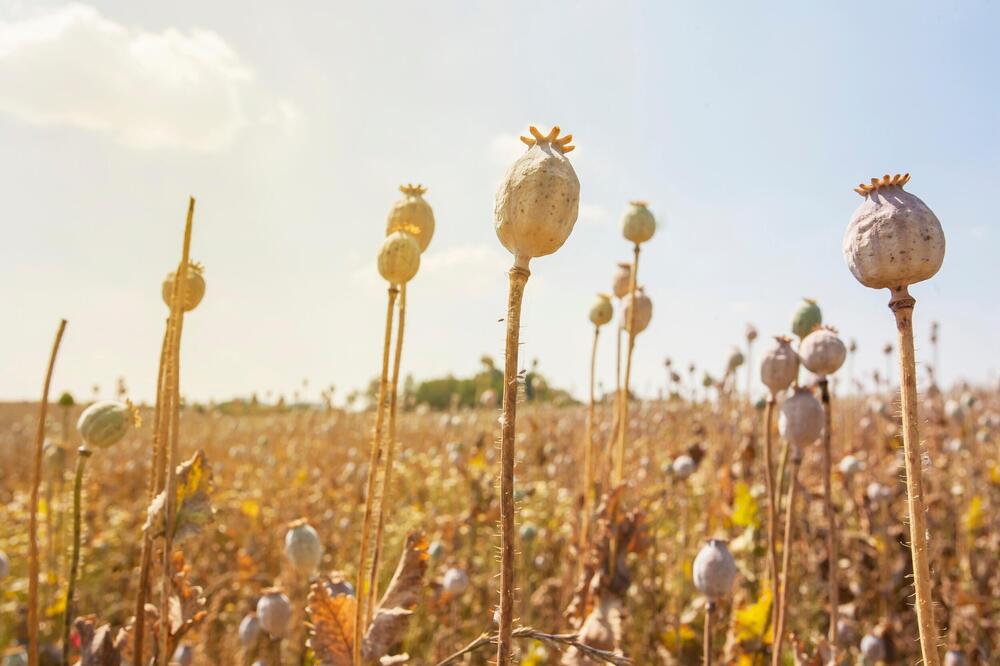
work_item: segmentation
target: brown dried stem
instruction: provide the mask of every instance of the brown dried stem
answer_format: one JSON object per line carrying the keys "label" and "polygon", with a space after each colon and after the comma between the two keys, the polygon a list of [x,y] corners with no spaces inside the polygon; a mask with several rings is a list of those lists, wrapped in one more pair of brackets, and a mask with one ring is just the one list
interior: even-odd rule
{"label": "brown dried stem", "polygon": [[70,646],[70,633],[75,612],[75,590],[79,566],[81,543],[82,524],[81,511],[83,478],[87,460],[92,452],[83,444],[78,450],[78,455],[74,479],[73,500],[73,540],[64,615],[62,650],[62,663],[69,664]]}
{"label": "brown dried stem", "polygon": [[779,593],[777,554],[776,495],[773,462],[773,424],[776,399],[772,392],[767,399],[765,415],[765,429],[764,458],[766,489],[768,497],[767,510],[768,530],[767,534],[768,542],[768,559],[772,596],[772,617],[777,618],[778,591]]}
{"label": "brown dried stem", "polygon": [[634,259],[631,273],[630,286],[630,293],[631,305],[627,322],[628,342],[624,376],[624,380],[619,395],[619,412],[618,437],[614,470],[613,486],[617,486],[622,482],[624,475],[624,464],[627,432],[628,428],[628,408],[632,359],[635,343],[635,320],[637,308],[635,300],[636,296],[640,250],[640,246],[637,242],[634,247]]}
{"label": "brown dried stem", "polygon": [[[520,627],[512,632],[512,638],[526,638],[555,644],[559,648],[573,647],[591,659],[620,666],[630,666],[633,662],[626,657],[612,652],[592,647],[580,641],[578,634],[552,634],[543,632],[527,627]],[[434,666],[446,666],[450,664],[459,663],[461,657],[481,648],[498,642],[498,635],[484,633],[465,647],[438,662]]]}
{"label": "brown dried stem", "polygon": [[779,666],[781,662],[781,650],[784,638],[784,629],[787,612],[787,602],[791,561],[794,511],[795,493],[800,462],[800,455],[797,450],[792,457],[792,465],[790,470],[785,511],[785,522],[783,544],[780,596],[777,611],[777,620],[774,636],[774,644],[772,652],[772,666]]}
{"label": "brown dried stem", "polygon": [[838,572],[839,550],[836,514],[832,499],[832,413],[828,379],[824,376],[818,380],[824,411],[823,456],[823,473],[824,507],[828,522],[827,545],[829,600],[829,619],[830,625],[828,631],[831,661],[836,663],[839,604],[839,591]]}
{"label": "brown dried stem", "polygon": [[586,427],[584,461],[585,469],[583,503],[583,514],[581,522],[580,549],[582,563],[582,554],[586,552],[589,538],[590,525],[595,497],[594,462],[594,445],[593,432],[595,416],[595,397],[594,393],[595,377],[596,355],[599,337],[600,327],[595,325],[590,363],[589,394],[588,410]]}

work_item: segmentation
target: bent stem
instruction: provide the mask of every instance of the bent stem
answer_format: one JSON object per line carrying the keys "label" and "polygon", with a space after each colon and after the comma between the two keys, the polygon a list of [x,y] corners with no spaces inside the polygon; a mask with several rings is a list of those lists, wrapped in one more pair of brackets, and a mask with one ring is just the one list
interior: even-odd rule
{"label": "bent stem", "polygon": [[386,497],[390,490],[396,441],[396,420],[398,396],[398,386],[405,324],[406,306],[406,285],[402,284],[400,288],[398,307],[398,319],[393,363],[389,394],[388,441],[382,476],[382,493],[378,496],[375,513],[378,517],[373,552],[372,572],[369,582],[369,592],[367,604],[366,625],[371,624],[374,606],[378,598],[378,571],[382,553]]}
{"label": "bent stem", "polygon": [[838,630],[837,623],[839,612],[839,591],[838,572],[839,552],[836,514],[832,499],[832,417],[831,400],[827,378],[823,376],[818,380],[824,412],[823,453],[823,473],[824,507],[828,522],[827,543],[829,598],[829,638],[832,662],[836,663]]}
{"label": "bent stem", "polygon": [[766,489],[768,497],[767,509],[768,529],[768,554],[769,574],[771,579],[772,605],[772,616],[776,617],[778,594],[776,531],[776,514],[775,485],[773,463],[773,443],[772,438],[774,411],[776,399],[773,393],[767,398],[765,417],[765,433],[764,456]]}
{"label": "bent stem", "polygon": [[86,462],[93,452],[83,445],[79,447],[74,479],[73,498],[73,540],[64,615],[62,650],[62,664],[70,664],[70,634],[73,616],[75,612],[75,590],[79,567],[81,543],[81,518],[82,486]]}
{"label": "bent stem", "polygon": [[[61,319],[51,350],[39,410],[39,417],[36,432],[33,466],[33,478],[30,499],[29,528],[29,582],[27,623],[29,644],[28,649],[29,666],[38,666],[38,579],[39,575],[38,520],[37,514],[41,479],[46,416],[47,412],[49,391],[56,358],[67,322]],[[47,508],[47,513],[51,514],[51,504]]]}
{"label": "bent stem", "polygon": [[581,556],[580,561],[582,567],[583,559],[582,554],[586,552],[586,547],[589,540],[589,530],[595,495],[593,442],[593,431],[595,416],[595,397],[594,392],[596,357],[600,328],[595,324],[590,364],[589,391],[589,398],[586,428],[584,460],[585,470],[583,502],[583,514],[581,522],[580,547]]}
{"label": "bent stem", "polygon": [[889,306],[895,316],[898,338],[903,436],[910,542],[914,581],[916,609],[923,662],[927,666],[939,666],[939,656],[936,642],[938,635],[934,615],[927,543],[927,529],[923,496],[917,404],[916,375],[912,320],[915,299],[909,294],[906,286],[893,288]]}
{"label": "bent stem", "polygon": [[362,621],[365,617],[366,593],[364,587],[367,571],[368,550],[377,474],[383,454],[382,445],[386,398],[388,387],[389,355],[390,351],[395,301],[400,289],[392,284],[388,290],[388,295],[378,399],[375,423],[373,429],[366,490],[366,500],[356,578],[356,593],[358,602],[356,605],[352,663],[356,666],[361,666],[361,646],[364,626]]}
{"label": "bent stem", "polygon": [[772,654],[772,666],[779,666],[781,662],[781,652],[784,636],[784,630],[787,613],[787,604],[791,558],[793,529],[793,519],[795,495],[800,458],[800,454],[797,450],[793,457],[787,494],[783,545],[780,595],[778,602],[776,628],[774,634],[774,646]]}
{"label": "bent stem", "polygon": [[618,485],[623,481],[626,438],[628,427],[628,407],[632,358],[635,342],[635,320],[637,307],[635,301],[637,286],[637,277],[639,264],[640,246],[637,242],[634,247],[634,260],[631,273],[630,292],[631,305],[627,324],[628,340],[624,379],[619,395],[619,409],[618,438],[614,471],[614,486]]}
{"label": "bent stem", "polygon": [[509,270],[509,286],[506,329],[504,383],[502,407],[500,463],[501,467],[500,486],[501,542],[500,611],[499,617],[497,662],[498,666],[506,666],[512,662],[511,642],[512,638],[515,543],[514,516],[514,449],[516,414],[518,391],[518,360],[520,319],[524,288],[530,274],[525,260],[517,256],[514,266]]}

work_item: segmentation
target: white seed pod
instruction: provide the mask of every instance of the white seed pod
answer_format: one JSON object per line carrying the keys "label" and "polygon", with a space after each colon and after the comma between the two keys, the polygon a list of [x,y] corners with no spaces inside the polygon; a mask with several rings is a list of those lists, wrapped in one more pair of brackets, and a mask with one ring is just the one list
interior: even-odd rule
{"label": "white seed pod", "polygon": [[399,190],[404,194],[403,198],[394,203],[388,215],[386,231],[387,236],[398,231],[407,233],[414,237],[420,248],[421,252],[425,251],[432,239],[435,229],[435,221],[433,211],[428,202],[422,197],[427,189],[420,185],[399,185]]}
{"label": "white seed pod", "polygon": [[825,376],[833,374],[841,367],[846,358],[847,350],[842,340],[837,336],[836,331],[828,327],[822,327],[816,329],[805,337],[800,345],[798,354],[803,364],[811,372],[818,376]]}
{"label": "white seed pod", "polygon": [[877,289],[902,287],[928,279],[937,273],[943,262],[945,251],[945,239],[939,219],[920,198],[902,189],[909,179],[909,174],[892,176],[886,175],[881,179],[872,179],[871,185],[861,185],[856,189],[865,199],[854,213],[843,238],[843,255],[850,270],[859,282],[868,287]]}
{"label": "white seed pod", "polygon": [[192,666],[194,659],[194,648],[189,644],[182,644],[176,649],[171,661],[171,664],[176,664],[179,666]]}
{"label": "white seed pod", "polygon": [[822,433],[824,424],[824,414],[823,407],[810,390],[801,387],[796,389],[792,396],[786,399],[781,405],[779,419],[779,431],[782,437],[791,444],[802,447],[810,445],[818,439]]}
{"label": "white seed pod", "polygon": [[671,466],[671,470],[676,477],[680,479],[685,479],[695,472],[697,466],[694,460],[690,455],[683,454],[675,458]]}
{"label": "white seed pod", "polygon": [[285,553],[294,568],[301,573],[312,573],[317,569],[321,561],[324,549],[317,532],[304,518],[291,523],[285,537]]}
{"label": "white seed pod", "polygon": [[873,665],[885,659],[886,650],[884,642],[882,638],[871,633],[867,633],[862,639],[860,645],[860,649],[863,661],[867,665]]}
{"label": "white seed pod", "polygon": [[257,641],[260,634],[261,627],[256,613],[248,613],[240,622],[238,633],[240,644],[245,648],[253,646]]}
{"label": "white seed pod", "polygon": [[596,326],[600,327],[610,322],[613,317],[613,307],[609,295],[603,293],[599,293],[596,300],[589,310],[589,320]]}
{"label": "white seed pod", "polygon": [[131,409],[125,404],[114,401],[100,401],[91,405],[81,413],[77,423],[77,429],[86,444],[96,448],[108,448],[122,439],[128,430],[133,419]]}
{"label": "white seed pod", "polygon": [[943,661],[944,666],[966,666],[968,662],[964,653],[958,650],[952,649],[946,652]]}
{"label": "white seed pod", "polygon": [[847,454],[839,463],[838,468],[842,475],[848,478],[852,477],[863,469],[864,467],[863,463],[855,456],[851,454]]}
{"label": "white seed pod", "polygon": [[5,552],[0,551],[0,580],[4,579],[9,575],[10,569],[10,564],[9,559]]}
{"label": "white seed pod", "polygon": [[646,242],[654,235],[656,228],[656,221],[646,202],[642,201],[632,201],[622,220],[621,227],[623,235],[628,241],[638,244]]}
{"label": "white seed pod", "polygon": [[774,346],[766,352],[761,363],[761,380],[769,389],[773,396],[786,389],[792,384],[798,373],[799,357],[791,345],[791,339],[783,336],[776,336]]}
{"label": "white seed pod", "polygon": [[621,262],[613,277],[613,293],[615,297],[621,299],[630,293],[631,285],[632,266],[631,263]]}
{"label": "white seed pod", "polygon": [[879,482],[872,481],[866,488],[866,495],[869,501],[874,504],[880,504],[887,501],[891,498],[891,490]]}
{"label": "white seed pod", "polygon": [[694,583],[698,590],[711,600],[715,601],[729,595],[737,572],[735,561],[727,545],[726,541],[717,539],[709,539],[696,556],[693,565],[693,577]]}
{"label": "white seed pod", "polygon": [[442,581],[442,587],[444,591],[453,596],[461,595],[469,588],[469,581],[468,576],[464,570],[456,567],[451,567],[445,571]]}
{"label": "white seed pod", "polygon": [[[204,269],[199,263],[189,262],[185,279],[184,295],[182,299],[182,307],[185,312],[190,312],[200,304],[206,292],[206,283],[204,277]],[[176,276],[175,272],[169,272],[162,284],[161,291],[162,298],[167,307],[172,307],[174,284]]]}
{"label": "white seed pod", "polygon": [[292,614],[292,608],[289,598],[278,588],[269,588],[264,590],[257,604],[256,612],[261,628],[273,637],[284,637],[288,629]]}
{"label": "white seed pod", "polygon": [[572,134],[559,139],[559,128],[555,126],[548,135],[543,135],[534,127],[530,127],[532,138],[520,137],[530,147],[510,168],[496,195],[495,214],[495,230],[500,241],[514,256],[516,265],[526,268],[530,259],[550,254],[558,250],[568,238],[575,224],[578,214],[580,186],[576,173],[565,155],[574,148],[570,143]]}
{"label": "white seed pod", "polygon": [[400,230],[387,236],[380,249],[377,262],[379,273],[385,280],[394,285],[401,285],[406,283],[416,275],[420,265],[420,246],[413,236]]}
{"label": "white seed pod", "polygon": [[[649,297],[645,293],[643,287],[638,287],[635,294],[636,309],[634,325],[634,334],[640,333],[647,328],[651,320],[652,312],[652,303]],[[624,297],[621,319],[621,326],[623,330],[628,331],[631,316],[632,302],[632,294],[630,293]]]}

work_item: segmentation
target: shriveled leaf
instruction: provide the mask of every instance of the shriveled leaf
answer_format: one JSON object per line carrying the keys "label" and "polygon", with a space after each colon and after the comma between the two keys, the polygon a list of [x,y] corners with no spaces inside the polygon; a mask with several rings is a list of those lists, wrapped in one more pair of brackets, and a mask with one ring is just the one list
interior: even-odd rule
{"label": "shriveled leaf", "polygon": [[313,652],[318,663],[324,666],[352,666],[353,654],[356,601],[355,597],[347,594],[334,592],[336,582],[328,577],[324,577],[312,584],[308,600],[307,612],[310,619],[310,636],[307,645]]}
{"label": "shriveled leaf", "polygon": [[159,611],[156,606],[150,603],[146,603],[145,608],[144,634],[143,645],[143,659],[136,659],[134,653],[135,617],[131,621],[121,632],[123,643],[123,656],[126,663],[135,664],[148,664],[152,656],[152,651],[157,639],[157,626],[159,622]]}
{"label": "shriveled leaf", "polygon": [[392,579],[375,611],[372,623],[367,629],[362,644],[362,651],[366,659],[374,659],[384,657],[393,645],[399,641],[418,601],[424,586],[423,580],[429,558],[428,545],[421,533],[409,533],[399,563]]}
{"label": "shriveled leaf", "polygon": [[91,615],[76,618],[74,625],[80,637],[80,651],[81,657],[80,666],[120,666],[122,662],[122,650],[124,638],[121,632],[113,639],[110,625],[105,624],[95,629],[96,616]]}
{"label": "shriveled leaf", "polygon": [[[214,510],[211,504],[211,494],[213,489],[211,468],[203,451],[199,449],[191,459],[178,466],[176,472],[176,501],[171,531],[174,542],[177,543],[189,536],[199,533],[204,525],[211,521],[214,515]],[[152,530],[153,537],[162,536],[165,532],[165,521],[166,489],[153,499],[147,510],[147,519],[142,530]]]}
{"label": "shriveled leaf", "polygon": [[168,615],[167,622],[170,634],[170,655],[174,652],[184,635],[203,621],[207,615],[205,608],[207,601],[200,586],[191,585],[188,576],[190,568],[185,565],[184,557],[182,552],[176,551],[172,558],[173,563],[172,594],[168,601]]}

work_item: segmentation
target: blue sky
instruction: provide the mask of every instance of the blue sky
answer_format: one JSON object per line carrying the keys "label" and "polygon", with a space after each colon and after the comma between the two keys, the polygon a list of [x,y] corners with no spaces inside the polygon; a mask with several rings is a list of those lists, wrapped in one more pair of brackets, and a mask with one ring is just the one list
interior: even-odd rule
{"label": "blue sky", "polygon": [[[306,377],[314,389],[333,383],[342,395],[377,374],[385,290],[373,264],[398,183],[423,182],[437,218],[437,232],[411,288],[404,371],[420,377],[473,371],[481,354],[501,355],[508,257],[492,228],[493,194],[528,124],[559,124],[577,138],[572,158],[582,185],[580,221],[560,253],[534,261],[523,314],[522,357],[579,394],[584,390],[591,332],[586,317],[594,292],[607,291],[615,263],[630,256],[617,224],[629,199],[648,199],[662,226],[644,250],[640,278],[654,302],[653,322],[637,341],[635,387],[650,395],[663,383],[663,357],[719,371],[750,321],[764,337],[787,331],[790,312],[803,295],[818,299],[828,321],[859,342],[858,370],[884,367],[880,347],[895,336],[887,295],[864,288],[851,277],[840,255],[842,233],[859,199],[851,187],[872,176],[909,170],[912,190],[937,212],[947,234],[947,257],[938,277],[915,287],[918,356],[929,359],[930,320],[941,320],[943,378],[995,382],[1000,366],[997,253],[1000,231],[990,202],[1000,176],[998,7],[990,3],[571,3],[294,3],[181,2],[80,4],[0,2],[0,175],[5,183],[0,293],[7,315],[0,331],[0,399],[36,397],[57,320],[70,320],[54,384],[84,394],[96,383],[108,394],[121,375],[139,400],[151,397],[165,310],[158,296],[161,278],[177,261],[187,194],[198,196],[193,255],[207,266],[208,295],[185,325],[183,392],[194,399],[295,390]],[[612,382],[613,349],[605,343],[598,364],[606,385]]]}

